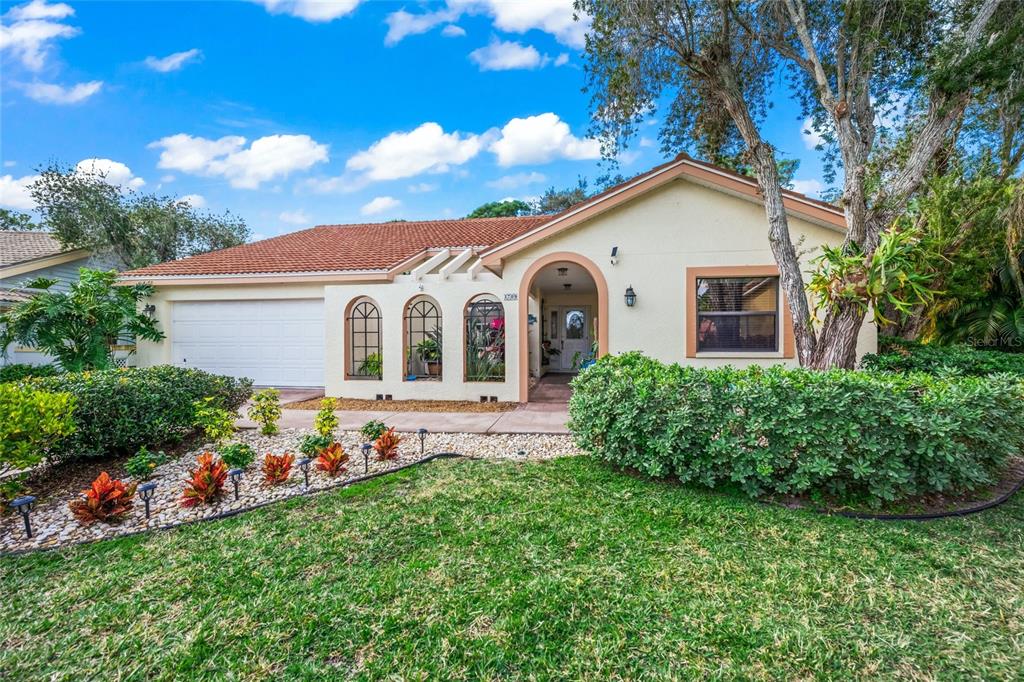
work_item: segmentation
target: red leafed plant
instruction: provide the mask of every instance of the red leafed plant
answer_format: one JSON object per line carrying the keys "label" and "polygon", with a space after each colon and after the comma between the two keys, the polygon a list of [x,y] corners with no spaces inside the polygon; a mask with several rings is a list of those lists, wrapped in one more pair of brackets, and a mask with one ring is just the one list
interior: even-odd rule
{"label": "red leafed plant", "polygon": [[402,438],[396,434],[393,426],[382,433],[374,442],[373,447],[377,454],[377,459],[383,461],[395,459],[399,456],[398,446],[401,442]]}
{"label": "red leafed plant", "polygon": [[265,482],[269,485],[275,485],[286,481],[289,477],[291,468],[294,461],[294,455],[287,453],[280,455],[275,455],[267,452],[262,467]]}
{"label": "red leafed plant", "polygon": [[345,465],[349,462],[349,457],[339,442],[334,442],[320,453],[316,461],[317,468],[324,472],[329,476],[334,477],[345,471]]}
{"label": "red leafed plant", "polygon": [[221,459],[214,460],[212,452],[205,452],[197,457],[197,468],[190,471],[190,478],[185,480],[185,487],[180,504],[184,507],[190,507],[211,502],[221,494],[227,477],[227,467]]}
{"label": "red leafed plant", "polygon": [[132,500],[136,491],[136,484],[126,485],[120,480],[111,478],[106,472],[102,472],[93,482],[90,488],[83,491],[84,499],[70,502],[69,507],[81,524],[88,526],[98,521],[111,522],[118,521],[132,506]]}

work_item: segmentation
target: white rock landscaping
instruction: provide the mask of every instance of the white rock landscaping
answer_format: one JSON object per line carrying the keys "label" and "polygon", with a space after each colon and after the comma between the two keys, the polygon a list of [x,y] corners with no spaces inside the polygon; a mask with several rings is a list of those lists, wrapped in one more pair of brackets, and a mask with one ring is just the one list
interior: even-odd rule
{"label": "white rock landscaping", "polygon": [[[363,441],[357,431],[343,431],[336,437],[350,457],[346,472],[333,479],[310,465],[308,492],[296,461],[303,457],[298,448],[303,437],[314,432],[310,430],[287,429],[274,436],[262,436],[256,431],[242,431],[236,434],[236,441],[247,443],[257,451],[256,461],[245,470],[236,501],[232,483],[228,479],[220,499],[210,504],[187,508],[181,506],[180,499],[189,470],[195,468],[197,454],[215,449],[208,444],[156,468],[148,480],[158,485],[151,503],[151,517],[146,519],[143,501],[137,495],[132,509],[116,524],[97,523],[83,527],[72,514],[67,504],[81,495],[81,490],[70,490],[38,500],[31,515],[33,538],[25,538],[22,516],[9,512],[0,521],[0,553],[49,548],[176,526],[300,495],[337,487],[364,475],[364,460],[360,447]],[[377,461],[372,451],[368,463],[368,474],[401,468],[436,453],[456,453],[469,457],[504,460],[538,460],[580,454],[571,438],[565,435],[432,433],[426,437],[424,456],[420,456],[420,443],[417,434],[404,433],[398,459],[388,462]],[[289,480],[277,486],[265,485],[260,471],[264,455],[269,452],[280,454],[289,451],[297,456]]]}

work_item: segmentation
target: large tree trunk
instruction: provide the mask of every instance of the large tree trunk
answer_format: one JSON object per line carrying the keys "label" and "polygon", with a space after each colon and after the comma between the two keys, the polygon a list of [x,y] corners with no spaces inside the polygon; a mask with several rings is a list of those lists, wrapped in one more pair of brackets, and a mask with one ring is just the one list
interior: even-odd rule
{"label": "large tree trunk", "polygon": [[841,303],[839,308],[831,312],[826,318],[818,335],[818,341],[811,359],[804,366],[816,369],[842,368],[853,369],[856,362],[856,352],[857,338],[866,314],[860,306],[850,303]]}

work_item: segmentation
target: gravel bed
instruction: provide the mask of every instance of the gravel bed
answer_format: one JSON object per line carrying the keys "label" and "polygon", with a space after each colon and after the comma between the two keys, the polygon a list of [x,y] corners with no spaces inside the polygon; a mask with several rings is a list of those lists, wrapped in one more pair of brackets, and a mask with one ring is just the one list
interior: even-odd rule
{"label": "gravel bed", "polygon": [[[31,515],[33,538],[26,539],[20,514],[7,513],[0,520],[0,552],[48,548],[134,533],[141,530],[163,528],[212,517],[231,511],[300,495],[306,492],[301,471],[294,464],[289,480],[277,486],[265,486],[260,469],[264,453],[292,452],[301,460],[297,445],[311,430],[286,429],[273,437],[262,436],[256,431],[238,431],[235,440],[250,444],[257,451],[257,460],[245,470],[236,502],[230,480],[225,484],[225,494],[216,502],[191,508],[183,508],[179,502],[188,471],[195,466],[196,456],[212,446],[206,445],[158,467],[149,480],[158,484],[151,505],[151,517],[146,520],[143,502],[136,497],[133,507],[119,524],[98,523],[83,527],[71,513],[67,503],[81,496],[81,489],[68,489],[39,498]],[[580,454],[569,435],[431,433],[426,439],[425,454],[452,452],[479,458],[522,461],[547,459]],[[350,457],[347,471],[333,479],[311,465],[309,492],[316,492],[364,475],[364,463],[360,448],[362,441],[357,431],[344,431],[337,437]],[[368,464],[370,474],[395,469],[421,460],[418,436],[405,433],[399,458],[390,462],[378,462],[372,452]]]}

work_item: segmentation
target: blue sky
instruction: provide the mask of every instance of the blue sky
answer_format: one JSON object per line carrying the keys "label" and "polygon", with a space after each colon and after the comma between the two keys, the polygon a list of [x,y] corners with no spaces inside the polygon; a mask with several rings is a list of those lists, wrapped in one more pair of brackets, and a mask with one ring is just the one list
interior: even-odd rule
{"label": "blue sky", "polygon": [[[446,3],[299,0],[122,2],[33,0],[27,3],[0,2],[3,29],[0,33],[0,207],[31,210],[24,188],[38,167],[52,160],[104,169],[110,181],[142,191],[189,197],[197,206],[217,212],[229,210],[243,216],[256,236],[271,236],[316,224],[458,217],[487,200],[536,197],[548,186],[566,187],[601,174],[596,141],[586,139],[589,115],[581,52],[586,23],[572,22],[571,1],[450,0]],[[766,134],[785,156],[801,159],[797,188],[814,193],[822,167],[794,106],[782,95],[766,124]],[[622,174],[635,174],[664,160],[657,146],[657,114],[620,161]]]}

